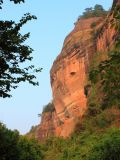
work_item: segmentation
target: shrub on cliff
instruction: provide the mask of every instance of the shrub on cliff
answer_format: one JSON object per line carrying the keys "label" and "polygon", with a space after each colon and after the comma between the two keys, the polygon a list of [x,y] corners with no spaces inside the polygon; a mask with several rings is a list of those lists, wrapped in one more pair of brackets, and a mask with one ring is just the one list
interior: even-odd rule
{"label": "shrub on cliff", "polygon": [[[120,6],[117,6],[117,9],[116,7],[113,13],[114,19],[114,20],[111,25],[113,27],[116,29],[115,41],[113,50],[107,53],[107,57],[106,59],[102,61],[91,69],[89,76],[90,81],[91,81],[93,86],[96,86],[96,89],[99,89],[99,96],[101,100],[99,102],[103,110],[104,109],[108,107],[114,106],[118,106],[116,107],[120,108],[120,35],[120,14],[119,12]],[[101,55],[97,56],[100,57],[100,56]],[[104,54],[106,54],[105,52]],[[93,91],[93,88],[92,89]]]}
{"label": "shrub on cliff", "polygon": [[55,107],[53,103],[54,102],[51,102],[49,103],[43,107],[43,113],[48,112],[54,112],[55,111]]}
{"label": "shrub on cliff", "polygon": [[103,17],[107,15],[108,13],[109,12],[105,10],[102,5],[96,4],[93,9],[91,6],[90,8],[86,8],[85,11],[84,13],[83,11],[83,15],[79,16],[78,20],[82,18],[86,18],[97,17]]}

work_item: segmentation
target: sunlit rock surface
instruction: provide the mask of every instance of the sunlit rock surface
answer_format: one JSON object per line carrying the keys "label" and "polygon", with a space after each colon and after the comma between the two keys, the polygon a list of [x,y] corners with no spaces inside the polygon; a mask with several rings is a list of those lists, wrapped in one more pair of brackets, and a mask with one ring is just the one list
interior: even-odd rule
{"label": "sunlit rock surface", "polygon": [[[115,39],[116,33],[115,35],[115,30],[111,27],[110,23],[113,18],[111,12],[106,19],[96,17],[87,19],[82,19],[77,21],[73,30],[66,38],[64,42],[62,50],[54,62],[50,72],[51,80],[51,84],[53,96],[53,101],[55,108],[54,112],[43,113],[41,123],[37,129],[36,136],[39,139],[43,139],[47,137],[54,136],[60,136],[65,138],[69,136],[73,132],[75,125],[78,120],[81,120],[87,108],[87,99],[84,93],[84,89],[86,82],[87,78],[87,74],[89,70],[89,65],[93,56],[96,52],[100,52],[105,51],[111,48]],[[96,40],[94,40],[91,33],[93,30],[90,25],[94,22],[97,24],[96,27],[99,31]],[[115,5],[120,3],[120,0],[114,0],[112,9]]]}

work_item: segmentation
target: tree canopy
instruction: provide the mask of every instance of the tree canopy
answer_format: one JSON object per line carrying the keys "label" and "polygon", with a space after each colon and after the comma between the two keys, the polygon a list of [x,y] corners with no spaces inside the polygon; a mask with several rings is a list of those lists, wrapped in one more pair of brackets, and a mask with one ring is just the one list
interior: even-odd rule
{"label": "tree canopy", "polygon": [[4,124],[0,123],[0,160],[41,160],[43,159],[43,155],[41,151],[41,148],[37,141],[28,139],[26,137],[22,136],[20,136],[18,131],[16,130],[12,131],[6,128],[6,126]]}
{"label": "tree canopy", "polygon": [[[18,23],[12,20],[10,21],[0,21],[0,97],[6,98],[7,97],[11,97],[10,93],[11,89],[15,89],[17,88],[19,83],[22,82],[26,82],[26,81],[33,85],[38,85],[38,82],[35,81],[36,78],[35,73],[41,71],[41,68],[37,69],[36,70],[34,65],[26,66],[28,67],[23,67],[22,63],[23,64],[28,61],[31,61],[33,58],[31,54],[32,54],[33,50],[30,46],[26,45],[25,46],[25,41],[30,37],[30,33],[27,33],[23,35],[20,32],[21,28],[29,21],[37,19],[37,17],[28,13],[26,14],[24,14],[24,15]],[[26,1],[22,0],[11,0],[9,1],[13,1],[15,4],[23,2],[23,3]],[[3,3],[3,0],[0,1],[0,7]]]}

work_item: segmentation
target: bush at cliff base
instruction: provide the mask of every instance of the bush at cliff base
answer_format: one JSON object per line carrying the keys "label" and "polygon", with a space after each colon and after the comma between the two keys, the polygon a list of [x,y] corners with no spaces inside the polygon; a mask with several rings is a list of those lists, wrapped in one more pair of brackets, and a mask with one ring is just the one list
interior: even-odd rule
{"label": "bush at cliff base", "polygon": [[101,140],[95,145],[94,146],[92,150],[91,151],[90,155],[88,156],[88,160],[120,160],[120,129],[115,129],[105,134]]}
{"label": "bush at cliff base", "polygon": [[120,129],[114,128],[110,128],[112,129],[108,129],[102,133],[96,133],[90,134],[90,132],[85,132],[78,135],[75,134],[70,138],[66,140],[59,138],[52,138],[48,140],[47,141],[44,145],[44,150],[45,158],[42,160],[120,160]]}

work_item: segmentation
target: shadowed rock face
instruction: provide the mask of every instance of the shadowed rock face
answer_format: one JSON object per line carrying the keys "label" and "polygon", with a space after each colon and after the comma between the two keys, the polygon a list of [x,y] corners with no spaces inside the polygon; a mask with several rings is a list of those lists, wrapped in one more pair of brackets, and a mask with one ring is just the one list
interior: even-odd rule
{"label": "shadowed rock face", "polygon": [[[36,137],[39,139],[43,139],[47,137],[55,135],[56,136],[68,137],[71,134],[78,119],[80,120],[84,114],[87,108],[87,101],[86,97],[84,93],[84,88],[86,81],[87,77],[87,73],[89,69],[89,65],[93,56],[97,51],[101,52],[106,50],[111,47],[114,41],[115,30],[111,28],[110,22],[112,18],[112,14],[107,16],[107,21],[105,21],[101,18],[95,18],[97,17],[86,19],[82,19],[78,21],[75,25],[75,27],[71,33],[67,36],[64,42],[62,50],[54,62],[50,72],[53,97],[53,102],[55,107],[55,111],[51,113],[46,113],[42,115],[42,119],[41,123],[38,127]],[[92,29],[91,28],[91,24],[96,21],[97,28],[101,28],[96,41],[93,41],[91,34]],[[114,0],[113,7],[120,2],[120,0]]]}

